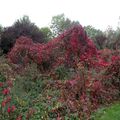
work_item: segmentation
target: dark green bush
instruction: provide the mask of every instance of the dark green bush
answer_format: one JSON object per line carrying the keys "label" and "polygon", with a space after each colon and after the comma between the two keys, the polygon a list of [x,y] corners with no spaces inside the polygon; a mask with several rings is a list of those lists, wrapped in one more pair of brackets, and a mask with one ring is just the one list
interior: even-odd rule
{"label": "dark green bush", "polygon": [[58,66],[60,67],[56,68],[55,73],[57,75],[58,79],[63,80],[67,79],[69,75],[68,72],[69,72],[68,69],[67,69],[63,66]]}
{"label": "dark green bush", "polygon": [[4,82],[6,79],[0,72],[0,82]]}

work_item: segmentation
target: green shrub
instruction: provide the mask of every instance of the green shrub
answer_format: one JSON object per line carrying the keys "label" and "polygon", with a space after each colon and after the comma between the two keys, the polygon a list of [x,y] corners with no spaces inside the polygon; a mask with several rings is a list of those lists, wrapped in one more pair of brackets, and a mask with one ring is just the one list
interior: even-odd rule
{"label": "green shrub", "polygon": [[55,71],[56,76],[57,74],[58,79],[63,80],[67,79],[69,75],[68,73],[68,69],[63,66],[60,66],[56,68]]}

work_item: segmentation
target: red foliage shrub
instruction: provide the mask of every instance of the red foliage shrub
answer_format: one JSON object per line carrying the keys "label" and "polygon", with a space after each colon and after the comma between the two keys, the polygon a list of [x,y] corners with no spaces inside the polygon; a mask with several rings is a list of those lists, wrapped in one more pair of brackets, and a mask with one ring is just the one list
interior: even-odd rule
{"label": "red foliage shrub", "polygon": [[21,36],[23,37],[20,37],[20,38],[16,40],[16,43],[14,47],[11,52],[10,52],[8,56],[9,56],[10,60],[14,63],[24,62],[22,60],[21,62],[22,58],[25,58],[26,57],[28,53],[30,48],[32,45],[33,44],[32,39],[25,37]]}
{"label": "red foliage shrub", "polygon": [[89,39],[88,38],[82,26],[74,26],[73,28],[65,32],[58,37],[50,41],[46,44],[37,44],[33,43],[31,39],[24,37],[20,37],[17,41],[15,45],[11,51],[8,55],[8,56],[13,63],[17,63],[22,62],[22,63],[27,62],[31,59],[32,60],[38,64],[43,65],[47,64],[47,66],[49,65],[55,67],[53,66],[57,66],[61,64],[65,64],[68,66],[76,66],[79,61],[85,61],[87,56],[89,58],[94,56],[98,53],[97,52],[96,48],[93,42]]}
{"label": "red foliage shrub", "polygon": [[116,87],[119,88],[120,91],[120,56],[112,56],[111,58],[111,62],[112,61],[110,66],[106,69],[105,74],[107,76],[108,76],[107,80],[104,80],[104,83],[106,83],[106,85],[115,86],[116,89]]}
{"label": "red foliage shrub", "polygon": [[[80,113],[79,116],[82,120],[84,117],[81,118],[81,116],[86,116],[85,120],[86,119],[89,119],[89,116],[91,112],[95,109],[99,107],[99,105],[109,103],[112,101],[117,99],[118,100],[120,96],[120,62],[119,51],[103,50],[100,51],[98,51],[96,61],[91,57],[90,59],[86,58],[88,61],[89,63],[90,61],[94,63],[93,66],[94,66],[93,69],[85,69],[85,65],[83,65],[81,61],[79,66],[78,67],[77,72],[79,73],[74,79],[70,80],[67,81],[63,86],[64,86],[62,89],[62,96],[64,100],[64,101],[71,111],[72,112],[76,112]],[[92,70],[95,70],[94,73],[92,73]]]}
{"label": "red foliage shrub", "polygon": [[8,55],[8,58],[14,63],[26,64],[32,61],[38,64],[39,67],[44,70],[46,69],[48,70],[52,70],[58,66],[64,64],[65,67],[70,68],[68,67],[74,68],[75,72],[75,76],[71,80],[67,80],[65,83],[57,84],[62,90],[62,98],[66,104],[67,108],[69,108],[71,112],[76,112],[76,110],[79,114],[79,117],[84,116],[85,119],[88,119],[92,110],[96,109],[100,104],[105,104],[105,103],[115,99],[118,95],[120,92],[120,54],[119,56],[120,51],[112,51],[108,49],[106,49],[98,51],[95,46],[93,42],[88,38],[82,26],[75,26],[67,31],[66,31],[62,34],[56,38],[50,41],[46,44],[37,44],[33,43],[31,39],[25,37],[21,37],[17,40],[15,45]]}

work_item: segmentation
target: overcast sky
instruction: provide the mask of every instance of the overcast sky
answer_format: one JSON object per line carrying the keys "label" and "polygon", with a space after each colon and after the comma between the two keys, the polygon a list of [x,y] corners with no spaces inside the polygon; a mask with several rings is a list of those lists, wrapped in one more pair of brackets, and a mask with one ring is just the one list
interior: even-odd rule
{"label": "overcast sky", "polygon": [[87,25],[91,25],[95,27],[100,29],[105,30],[108,26],[109,25],[115,28],[118,24],[120,13],[120,0],[0,0],[0,24],[3,26],[9,26],[13,24],[16,19],[20,18],[24,15],[28,15],[30,18],[32,22],[33,22],[40,27],[48,26],[50,23],[52,16],[58,15],[59,14],[64,13],[66,17],[70,18],[72,20],[78,20],[83,26]]}

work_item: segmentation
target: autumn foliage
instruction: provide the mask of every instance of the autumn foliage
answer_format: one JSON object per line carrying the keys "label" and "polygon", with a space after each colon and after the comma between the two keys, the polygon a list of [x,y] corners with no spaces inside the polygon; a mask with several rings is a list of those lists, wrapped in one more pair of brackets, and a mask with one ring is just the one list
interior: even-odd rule
{"label": "autumn foliage", "polygon": [[[89,119],[92,111],[99,107],[99,105],[109,103],[114,100],[118,99],[120,94],[120,64],[119,59],[120,61],[120,54],[119,56],[120,51],[112,51],[108,49],[101,50],[97,50],[96,47],[92,41],[88,37],[82,26],[78,25],[80,26],[75,26],[61,34],[61,35],[45,44],[39,44],[33,43],[32,39],[22,36],[16,40],[16,43],[10,52],[9,51],[8,57],[11,62],[16,64],[25,65],[29,63],[35,62],[41,70],[45,72],[45,71],[49,72],[53,71],[59,66],[63,65],[68,69],[74,69],[74,75],[71,79],[67,80],[63,83],[56,83],[56,86],[61,84],[61,87],[59,87],[61,90],[61,98],[69,109],[70,111],[68,112],[77,112],[79,117],[82,119]],[[6,90],[3,94],[7,94]]]}
{"label": "autumn foliage", "polygon": [[76,26],[71,29],[65,32],[56,38],[50,41],[46,44],[39,44],[33,43],[31,39],[29,38],[23,37],[23,36],[18,39],[17,40],[15,45],[11,51],[8,55],[8,56],[12,62],[17,63],[20,59],[24,60],[20,62],[23,62],[27,59],[32,60],[38,64],[43,64],[41,63],[47,62],[52,66],[56,65],[65,64],[68,66],[73,65],[75,66],[79,61],[83,61],[87,58],[94,57],[97,53],[96,47],[95,46],[93,42],[87,37],[86,33],[83,29],[82,26]]}

